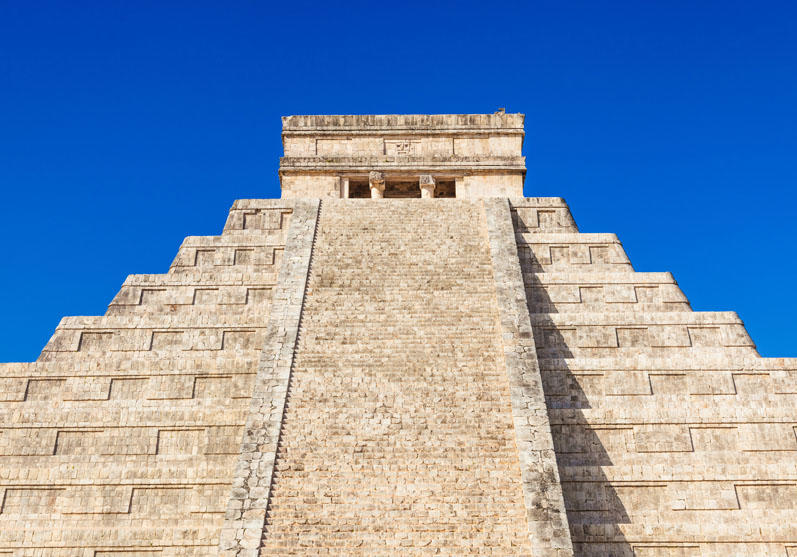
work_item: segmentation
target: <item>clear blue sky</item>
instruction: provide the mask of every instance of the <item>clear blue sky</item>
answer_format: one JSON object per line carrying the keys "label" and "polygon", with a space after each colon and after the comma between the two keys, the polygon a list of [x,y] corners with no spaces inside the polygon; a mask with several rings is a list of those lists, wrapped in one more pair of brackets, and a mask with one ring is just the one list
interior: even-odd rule
{"label": "clear blue sky", "polygon": [[34,360],[62,316],[102,314],[127,274],[165,272],[185,235],[220,234],[229,207],[236,198],[279,196],[280,115],[311,113],[444,113],[509,111],[526,113],[527,196],[565,196],[583,232],[617,232],[638,271],[672,271],[697,310],[736,310],[765,356],[797,356],[797,247],[797,3],[784,1],[618,2],[345,2],[155,2],[141,1],[49,2],[0,0],[0,205],[3,246],[0,280],[0,361]]}

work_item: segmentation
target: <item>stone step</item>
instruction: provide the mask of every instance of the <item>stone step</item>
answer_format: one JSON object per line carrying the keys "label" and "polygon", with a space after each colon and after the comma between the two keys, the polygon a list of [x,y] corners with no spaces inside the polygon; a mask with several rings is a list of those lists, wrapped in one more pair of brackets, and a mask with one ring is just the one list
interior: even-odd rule
{"label": "stone step", "polygon": [[748,352],[742,354],[729,350],[723,350],[719,352],[702,352],[694,351],[691,359],[679,360],[666,357],[651,357],[647,355],[638,355],[626,358],[544,358],[538,360],[542,370],[557,370],[565,372],[599,372],[618,370],[663,371],[704,371],[708,372],[719,371],[744,372],[792,372],[797,371],[797,358],[764,358]]}
{"label": "stone step", "polygon": [[515,229],[519,232],[561,233],[566,232],[579,232],[568,207],[562,198],[519,198],[517,199],[510,199],[511,211]]}
{"label": "stone step", "polygon": [[[268,312],[274,284],[267,284],[240,286],[209,284],[197,285],[193,284],[188,286],[178,285],[162,285],[158,287],[148,287],[124,285],[109,306],[107,315],[113,315],[122,312],[138,312],[147,313],[184,311],[195,305],[196,317],[203,317],[203,312],[217,315],[223,310],[227,313],[250,311]],[[220,308],[217,306],[233,306]]]}
{"label": "stone step", "polygon": [[73,483],[85,484],[85,480],[91,481],[101,474],[105,482],[111,484],[151,484],[153,476],[159,477],[159,483],[185,484],[186,472],[189,468],[197,483],[225,483],[229,481],[229,468],[235,465],[237,454],[209,454],[197,465],[197,455],[192,453],[181,454],[125,455],[124,460],[129,463],[128,467],[118,467],[119,455],[73,454],[69,455],[59,454],[24,456],[0,456],[0,485],[7,486],[20,484],[38,486]]}

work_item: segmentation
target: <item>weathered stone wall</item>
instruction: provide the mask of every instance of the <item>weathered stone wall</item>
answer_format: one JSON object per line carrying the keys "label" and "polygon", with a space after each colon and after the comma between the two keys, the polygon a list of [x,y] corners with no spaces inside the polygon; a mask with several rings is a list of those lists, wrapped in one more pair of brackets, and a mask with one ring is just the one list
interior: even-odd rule
{"label": "weathered stone wall", "polygon": [[64,317],[36,363],[0,364],[0,554],[53,556],[136,555],[215,555],[249,406],[257,364],[266,335],[266,323],[295,203],[276,200],[243,200],[235,202],[221,237],[187,237],[167,275],[130,275],[103,317]]}
{"label": "weathered stone wall", "polygon": [[456,181],[456,197],[468,199],[491,198],[504,198],[521,196],[523,192],[523,176],[519,174],[509,174],[487,173],[485,174],[471,174],[464,176]]}
{"label": "weathered stone wall", "polygon": [[283,198],[302,197],[326,198],[346,196],[345,187],[341,187],[341,180],[367,177],[370,171],[380,171],[389,179],[417,179],[422,173],[444,180],[457,180],[456,196],[460,198],[475,198],[521,196],[525,171],[525,161],[522,153],[524,115],[499,113],[492,114],[339,116],[292,116],[283,118],[283,139],[284,153],[280,165],[281,190]]}
{"label": "weathered stone wall", "polygon": [[338,176],[332,176],[316,173],[294,173],[283,176],[281,184],[282,198],[340,198],[342,194],[341,183],[341,178]]}
{"label": "weathered stone wall", "polygon": [[616,236],[608,234],[580,234],[562,199],[512,199],[518,246],[567,512],[577,556],[790,556],[797,549],[797,360],[760,358],[737,315],[729,312],[694,312],[669,273],[635,273]]}

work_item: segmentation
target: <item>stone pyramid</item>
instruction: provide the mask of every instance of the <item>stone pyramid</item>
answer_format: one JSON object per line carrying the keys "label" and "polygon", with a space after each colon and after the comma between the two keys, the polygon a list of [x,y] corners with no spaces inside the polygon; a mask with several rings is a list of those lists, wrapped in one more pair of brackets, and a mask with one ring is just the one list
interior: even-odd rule
{"label": "stone pyramid", "polygon": [[580,233],[562,198],[524,198],[523,115],[499,113],[486,115],[291,116],[283,119],[282,199],[235,201],[221,236],[185,238],[167,274],[129,275],[103,317],[64,317],[36,362],[0,364],[0,557],[126,557],[299,555],[416,556],[434,555],[629,556],[660,557],[797,556],[797,359],[762,359],[735,312],[694,312],[670,273],[635,273],[615,234]]}

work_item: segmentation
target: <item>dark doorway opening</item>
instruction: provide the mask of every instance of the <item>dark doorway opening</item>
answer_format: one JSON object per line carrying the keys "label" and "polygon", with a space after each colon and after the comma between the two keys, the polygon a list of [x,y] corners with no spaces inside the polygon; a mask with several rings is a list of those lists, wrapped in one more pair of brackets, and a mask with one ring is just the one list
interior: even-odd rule
{"label": "dark doorway opening", "polygon": [[371,197],[369,184],[368,180],[356,180],[350,179],[349,184],[349,198],[369,198]]}
{"label": "dark doorway opening", "polygon": [[455,198],[455,180],[438,180],[435,189],[434,194],[435,198]]}
{"label": "dark doorway opening", "polygon": [[[421,192],[418,180],[388,180],[385,184],[384,198],[421,198]],[[349,198],[370,198],[371,196],[369,183],[367,179],[355,179],[349,179]],[[438,180],[435,187],[434,198],[455,198],[455,180]]]}
{"label": "dark doorway opening", "polygon": [[386,181],[384,195],[385,198],[421,198],[421,192],[418,180],[414,181]]}

